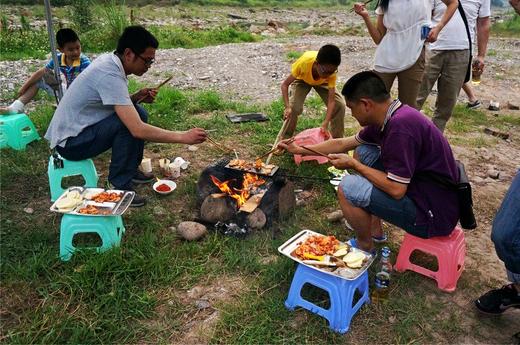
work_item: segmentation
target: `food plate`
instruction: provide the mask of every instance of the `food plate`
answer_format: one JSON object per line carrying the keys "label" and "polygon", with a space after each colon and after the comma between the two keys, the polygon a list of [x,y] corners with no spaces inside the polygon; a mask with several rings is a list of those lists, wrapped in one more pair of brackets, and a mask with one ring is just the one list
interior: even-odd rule
{"label": "food plate", "polygon": [[53,212],[68,214],[90,216],[115,216],[122,215],[129,206],[135,196],[135,192],[131,191],[115,190],[106,190],[101,188],[70,187],[54,202],[50,209]]}
{"label": "food plate", "polygon": [[[365,258],[360,268],[339,267],[325,263],[319,264],[322,266],[316,267],[317,262],[310,260],[303,260],[293,254],[300,246],[303,243],[312,236],[318,236],[327,237],[311,230],[303,230],[288,240],[277,249],[282,254],[299,263],[327,274],[347,280],[355,280],[368,269],[374,260],[374,256],[371,254],[356,248],[349,247],[347,255],[361,255],[359,254],[349,254],[352,253],[362,253]],[[340,247],[346,244],[339,242]]]}
{"label": "food plate", "polygon": [[276,173],[279,168],[278,166],[271,164],[266,165],[265,163],[261,162],[261,168],[257,169],[255,166],[255,162],[248,161],[239,159],[233,159],[224,167],[226,168],[239,171],[252,173],[260,175],[272,176]]}

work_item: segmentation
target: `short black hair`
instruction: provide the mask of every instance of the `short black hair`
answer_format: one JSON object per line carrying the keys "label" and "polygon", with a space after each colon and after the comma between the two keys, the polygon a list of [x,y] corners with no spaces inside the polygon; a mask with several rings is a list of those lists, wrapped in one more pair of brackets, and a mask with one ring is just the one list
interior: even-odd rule
{"label": "short black hair", "polygon": [[342,93],[347,101],[356,102],[363,98],[369,98],[376,102],[382,102],[390,98],[390,94],[381,78],[373,71],[363,71],[352,76],[345,84],[342,90]]}
{"label": "short black hair", "polygon": [[158,40],[147,30],[144,27],[136,25],[137,26],[129,26],[125,28],[121,36],[118,41],[117,46],[116,52],[119,54],[123,54],[126,48],[131,49],[134,53],[139,54],[143,53],[147,48],[151,47],[157,49],[159,45]]}
{"label": "short black hair", "polygon": [[318,52],[317,57],[317,62],[322,65],[330,65],[339,66],[341,62],[341,54],[340,50],[337,46],[329,44],[321,47]]}
{"label": "short black hair", "polygon": [[58,45],[59,49],[64,47],[66,43],[79,41],[79,38],[75,31],[69,28],[62,28],[56,32],[56,41]]}

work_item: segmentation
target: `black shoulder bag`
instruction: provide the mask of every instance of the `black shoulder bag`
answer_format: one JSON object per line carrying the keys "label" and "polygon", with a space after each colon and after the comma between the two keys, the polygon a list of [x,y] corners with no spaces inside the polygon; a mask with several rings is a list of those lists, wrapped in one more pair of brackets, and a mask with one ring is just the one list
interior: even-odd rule
{"label": "black shoulder bag", "polygon": [[472,43],[470,31],[468,23],[461,1],[459,0],[458,3],[458,9],[465,26],[468,40],[469,44],[469,61],[464,83],[468,82],[471,78],[472,64]]}
{"label": "black shoulder bag", "polygon": [[463,164],[457,160],[456,163],[459,174],[459,180],[457,183],[445,176],[431,172],[420,172],[414,175],[414,177],[422,181],[431,182],[439,186],[449,190],[453,190],[457,192],[459,207],[459,217],[460,223],[463,228],[468,230],[475,229],[477,225],[473,210],[472,192],[470,183]]}

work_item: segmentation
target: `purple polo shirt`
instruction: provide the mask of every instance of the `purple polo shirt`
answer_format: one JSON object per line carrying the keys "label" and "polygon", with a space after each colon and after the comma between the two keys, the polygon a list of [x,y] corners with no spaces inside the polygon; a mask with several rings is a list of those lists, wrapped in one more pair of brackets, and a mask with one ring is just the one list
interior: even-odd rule
{"label": "purple polo shirt", "polygon": [[391,105],[382,128],[378,126],[371,125],[364,128],[357,134],[356,138],[360,143],[380,145],[381,151],[381,161],[389,179],[401,183],[408,184],[406,195],[414,201],[417,208],[416,225],[428,225],[428,237],[449,235],[459,220],[458,198],[455,191],[446,190],[430,182],[417,181],[413,177],[415,173],[428,171],[451,177],[453,181],[458,181],[459,175],[450,145],[443,135],[428,118],[415,109],[396,100]]}

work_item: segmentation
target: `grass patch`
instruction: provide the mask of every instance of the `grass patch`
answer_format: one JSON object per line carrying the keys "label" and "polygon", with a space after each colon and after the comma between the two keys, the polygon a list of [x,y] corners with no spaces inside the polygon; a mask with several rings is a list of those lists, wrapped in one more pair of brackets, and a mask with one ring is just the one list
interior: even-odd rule
{"label": "grass patch", "polygon": [[[190,167],[178,181],[178,188],[172,196],[158,198],[147,185],[137,191],[149,198],[148,205],[138,210],[131,210],[123,217],[126,229],[121,248],[101,254],[80,252],[65,264],[58,259],[60,216],[50,212],[46,167],[49,153],[47,143],[43,140],[31,144],[25,151],[0,150],[0,291],[0,301],[3,305],[1,337],[5,343],[170,343],[183,337],[191,327],[189,323],[203,313],[186,296],[189,290],[214,284],[218,288],[226,276],[244,280],[243,286],[232,285],[229,298],[212,306],[220,315],[209,336],[209,343],[408,343],[459,342],[460,322],[469,313],[453,303],[451,295],[439,293],[433,281],[412,273],[394,274],[392,288],[388,304],[364,306],[354,319],[346,336],[332,333],[324,319],[305,311],[288,312],[283,305],[294,270],[294,263],[277,254],[277,247],[302,228],[310,228],[345,240],[353,236],[342,225],[329,223],[324,215],[337,208],[335,192],[327,182],[295,179],[296,186],[312,192],[313,196],[308,205],[297,208],[293,218],[274,225],[272,229],[257,232],[242,240],[222,236],[212,232],[203,240],[195,243],[180,241],[168,227],[195,216],[195,184],[201,169],[223,154],[209,144],[201,144],[197,153],[188,153],[182,145],[146,144],[147,153],[162,157],[192,154]],[[159,92],[156,103],[148,105],[150,123],[174,130],[183,130],[194,125],[217,130],[210,135],[225,144],[236,146],[245,158],[265,151],[282,125],[283,102],[279,100],[265,106],[230,101],[213,91],[182,91],[166,86]],[[296,167],[290,155],[273,159],[290,174],[327,177],[327,166],[308,163]],[[322,100],[313,94],[305,104],[306,113],[299,121],[298,130],[319,126],[324,115]],[[269,116],[270,122],[231,124],[225,119],[225,113],[260,110]],[[48,101],[30,115],[40,134],[45,132],[54,112]],[[466,272],[460,282],[473,295],[487,287],[480,280],[478,272]],[[499,322],[488,322],[482,325],[482,342],[507,341],[497,337],[497,327],[507,328]],[[109,153],[95,158],[96,168],[106,179]],[[475,124],[485,120],[480,113],[459,113]],[[130,89],[135,91],[140,85],[131,79]],[[398,243],[389,242],[394,254],[398,251]],[[31,215],[23,211],[27,206],[35,210]],[[509,123],[516,120],[499,118],[494,120]],[[466,293],[464,288],[456,293]]]}
{"label": "grass patch", "polygon": [[492,35],[500,36],[517,37],[520,35],[520,16],[511,11],[511,16],[502,22],[498,22],[492,25],[491,30]]}
{"label": "grass patch", "polygon": [[[185,28],[171,26],[147,27],[159,40],[161,49],[170,48],[198,48],[206,46],[228,43],[252,42],[258,41],[260,37],[240,29],[226,26],[204,30],[196,30]],[[16,31],[6,32],[2,31],[0,34],[0,60],[13,60],[33,58],[44,59],[49,52],[49,42],[46,30],[35,30],[31,31]],[[106,26],[102,26],[96,29],[79,34],[82,44],[82,49],[84,53],[96,53],[114,50],[117,39],[112,30]]]}
{"label": "grass patch", "polygon": [[292,62],[296,60],[302,56],[304,52],[300,51],[290,51],[286,54],[287,60],[288,60]]}

